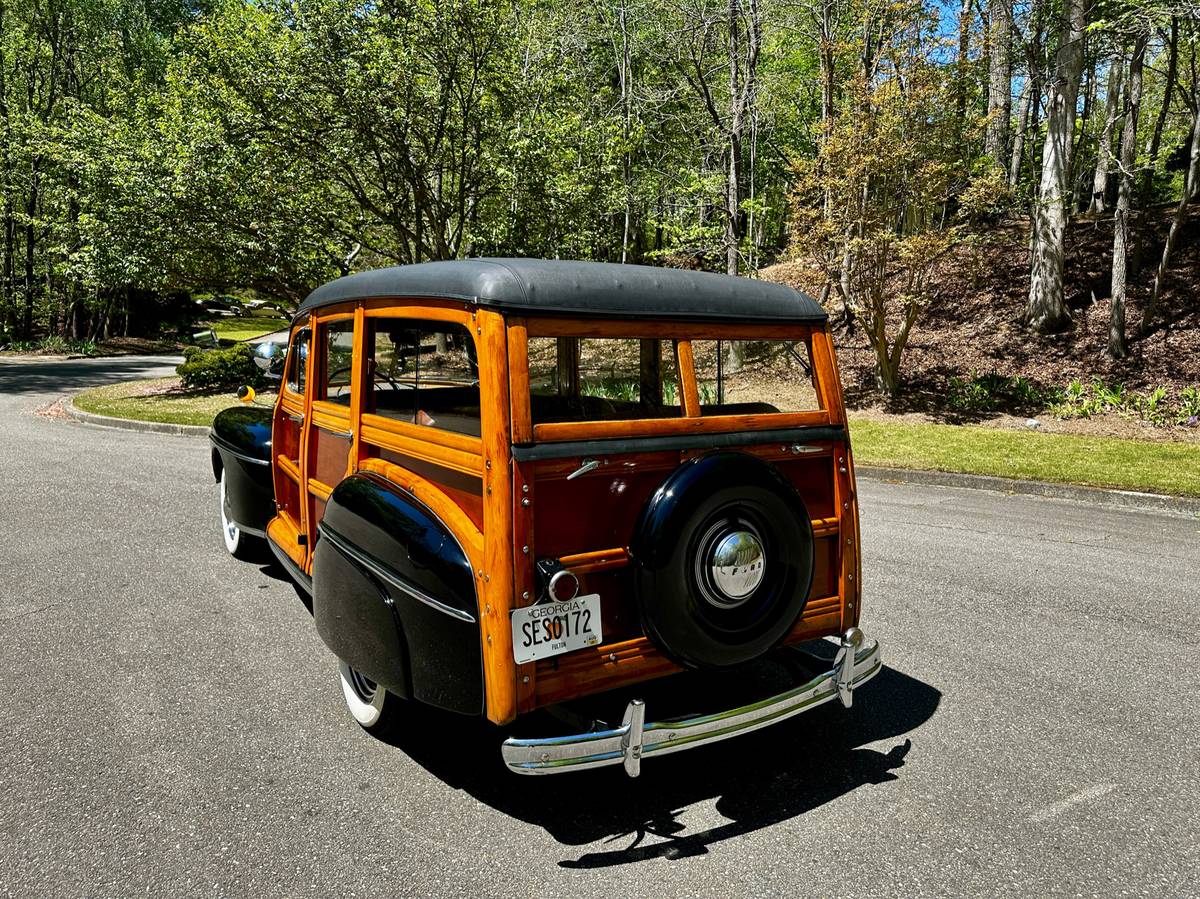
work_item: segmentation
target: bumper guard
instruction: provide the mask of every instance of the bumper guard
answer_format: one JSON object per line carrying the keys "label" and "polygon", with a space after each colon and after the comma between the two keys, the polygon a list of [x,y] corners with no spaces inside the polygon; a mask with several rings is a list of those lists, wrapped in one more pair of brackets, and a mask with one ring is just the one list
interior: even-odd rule
{"label": "bumper guard", "polygon": [[848,708],[852,705],[853,691],[875,676],[882,668],[880,645],[875,640],[866,640],[859,628],[850,628],[845,634],[830,670],[791,690],[745,706],[695,718],[646,723],[645,703],[639,699],[629,702],[620,727],[581,734],[547,738],[509,738],[502,746],[502,755],[508,768],[518,774],[552,774],[622,764],[630,777],[637,777],[643,758],[696,747],[747,733],[809,710],[837,698]]}

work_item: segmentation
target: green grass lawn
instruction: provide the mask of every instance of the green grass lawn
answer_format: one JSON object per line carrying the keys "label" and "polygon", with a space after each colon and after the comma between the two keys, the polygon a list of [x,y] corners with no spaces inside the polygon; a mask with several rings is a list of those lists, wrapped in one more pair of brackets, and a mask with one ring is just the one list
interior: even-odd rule
{"label": "green grass lawn", "polygon": [[287,319],[269,316],[246,316],[242,317],[231,316],[216,318],[198,325],[195,330],[210,326],[220,340],[240,341],[258,337],[268,333],[286,329],[290,325]]}
{"label": "green grass lawn", "polygon": [[[851,427],[856,462],[861,465],[948,471],[1184,495],[1200,496],[1200,444],[1060,435],[982,427],[852,420]],[[88,390],[76,396],[75,405],[84,411],[123,418],[208,426],[218,411],[238,403],[233,391],[213,394],[181,391],[177,377],[114,384]],[[260,394],[264,402],[273,403],[274,394]]]}
{"label": "green grass lawn", "polygon": [[851,419],[851,430],[855,462],[861,465],[936,470],[1097,486],[1179,495],[1200,496],[1200,443],[1152,442],[1113,438],[1070,436],[972,426],[880,422]]}
{"label": "green grass lawn", "polygon": [[[217,393],[202,393],[180,390],[178,378],[163,378],[128,382],[85,390],[74,398],[76,407],[89,413],[129,419],[187,425],[210,425],[217,412],[239,403],[234,390]],[[275,394],[261,393],[262,402],[273,403]]]}

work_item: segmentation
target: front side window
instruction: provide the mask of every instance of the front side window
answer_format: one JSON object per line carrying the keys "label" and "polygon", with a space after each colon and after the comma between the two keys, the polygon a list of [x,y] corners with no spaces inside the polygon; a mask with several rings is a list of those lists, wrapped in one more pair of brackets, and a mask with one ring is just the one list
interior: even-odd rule
{"label": "front side window", "polygon": [[350,402],[351,386],[353,367],[353,347],[354,323],[351,318],[332,322],[320,327],[323,334],[321,364],[321,397],[331,402],[348,406]]}
{"label": "front side window", "polygon": [[311,331],[307,326],[297,331],[292,340],[291,348],[288,355],[286,388],[291,393],[304,394],[307,363],[311,335]]}
{"label": "front side window", "polygon": [[535,337],[528,340],[531,416],[534,424],[570,421],[597,421],[679,417],[682,413],[674,342],[667,340],[627,338],[573,338]]}
{"label": "front side window", "polygon": [[405,319],[375,318],[369,320],[367,340],[369,394],[365,408],[367,412],[409,423],[476,436],[480,435],[480,397],[476,346],[468,329],[460,324]]}

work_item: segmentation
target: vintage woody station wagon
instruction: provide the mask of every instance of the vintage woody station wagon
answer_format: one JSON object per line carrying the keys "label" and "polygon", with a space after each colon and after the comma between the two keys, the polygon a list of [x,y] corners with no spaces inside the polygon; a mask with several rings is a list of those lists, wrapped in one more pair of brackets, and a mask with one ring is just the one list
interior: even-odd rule
{"label": "vintage woody station wagon", "polygon": [[640,698],[629,700],[621,725],[595,724],[574,735],[507,739],[501,750],[508,768],[519,773],[552,773],[619,763],[636,776],[641,759],[735,736],[838,698],[849,707],[853,691],[880,670],[880,648],[860,632],[860,554],[855,482],[839,380],[825,314],[814,300],[781,285],[704,273],[624,265],[515,259],[470,259],[377,270],[342,278],[311,293],[293,321],[279,397],[273,410],[246,405],[219,414],[211,434],[226,546],[237,556],[262,538],[311,599],[317,631],[339,661],[345,701],[364,728],[379,727],[405,698],[507,725],[526,712],[693,668],[723,670],[815,638],[836,637],[839,649],[828,670],[779,694],[713,714],[654,722]]}

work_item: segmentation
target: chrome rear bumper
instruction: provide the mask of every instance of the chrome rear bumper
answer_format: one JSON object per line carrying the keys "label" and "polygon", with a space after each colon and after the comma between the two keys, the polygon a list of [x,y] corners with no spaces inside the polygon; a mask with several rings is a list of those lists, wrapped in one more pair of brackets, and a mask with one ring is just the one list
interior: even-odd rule
{"label": "chrome rear bumper", "polygon": [[747,733],[798,714],[837,698],[847,707],[851,707],[853,691],[876,675],[882,668],[880,645],[874,640],[865,640],[858,627],[847,631],[830,670],[793,689],[758,702],[714,714],[687,719],[645,723],[645,702],[636,699],[628,704],[620,728],[552,738],[508,739],[502,746],[503,759],[510,770],[520,774],[551,774],[621,764],[630,776],[638,776],[642,758],[680,751]]}

